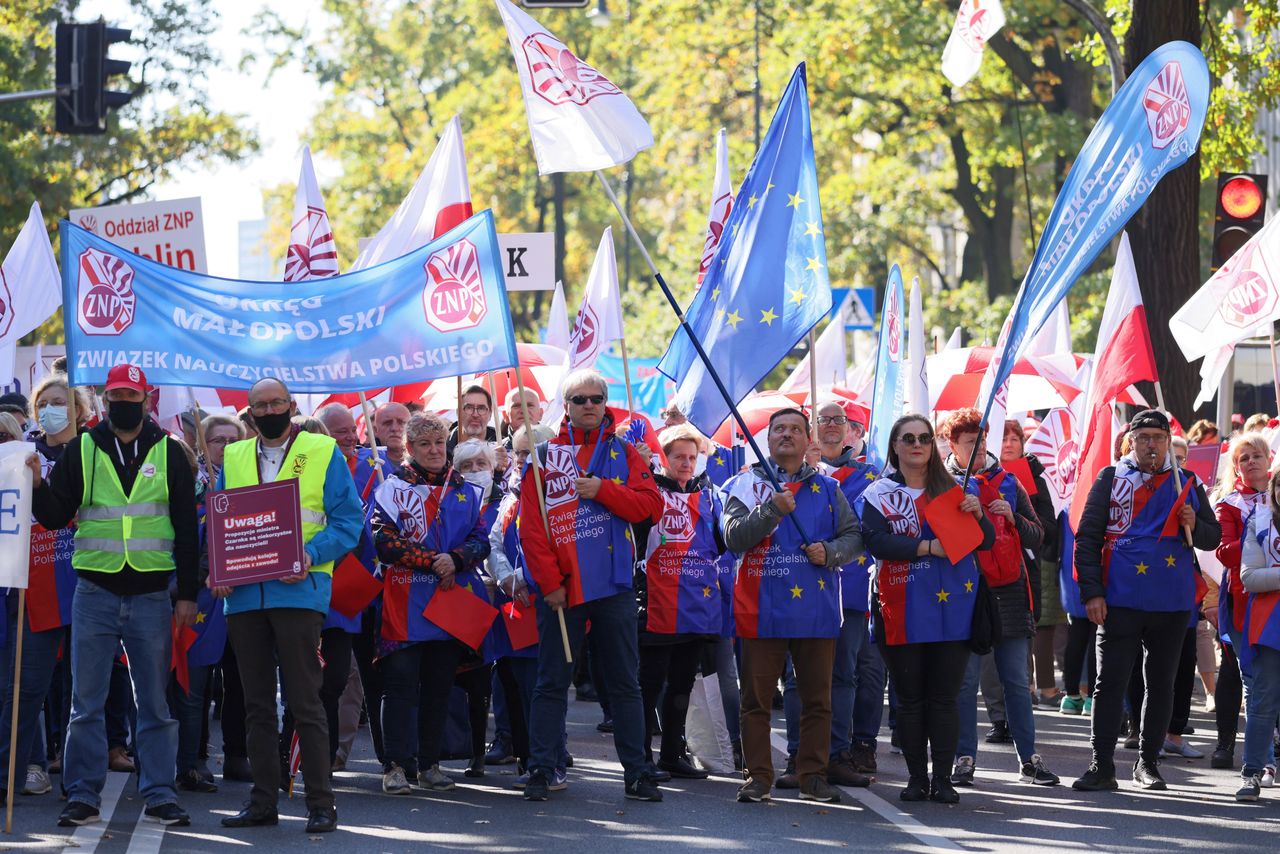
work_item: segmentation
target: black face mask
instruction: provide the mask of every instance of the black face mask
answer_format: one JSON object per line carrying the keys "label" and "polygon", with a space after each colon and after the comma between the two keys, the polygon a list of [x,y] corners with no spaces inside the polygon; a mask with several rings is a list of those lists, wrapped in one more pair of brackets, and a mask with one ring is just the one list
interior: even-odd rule
{"label": "black face mask", "polygon": [[113,400],[107,402],[107,413],[109,421],[114,428],[127,433],[136,429],[142,424],[144,416],[144,402],[138,401],[131,401]]}
{"label": "black face mask", "polygon": [[290,428],[292,414],[286,411],[282,413],[270,413],[262,415],[255,415],[253,419],[258,431],[265,439],[272,440],[279,438]]}

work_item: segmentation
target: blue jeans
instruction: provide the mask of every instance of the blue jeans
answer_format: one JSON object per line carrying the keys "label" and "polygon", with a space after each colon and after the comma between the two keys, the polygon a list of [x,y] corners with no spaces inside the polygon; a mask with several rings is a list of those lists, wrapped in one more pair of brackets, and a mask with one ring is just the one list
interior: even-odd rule
{"label": "blue jeans", "polygon": [[1246,716],[1244,755],[1242,771],[1243,776],[1262,773],[1264,766],[1274,764],[1272,735],[1280,709],[1280,650],[1259,645],[1254,647],[1252,667],[1252,689],[1249,695],[1250,701]]}
{"label": "blue jeans", "polygon": [[[857,663],[859,651],[867,640],[867,618],[865,612],[845,610],[843,622],[836,644],[831,687],[831,700],[832,714],[830,756],[835,757],[851,748],[851,731],[854,707],[859,685]],[[784,711],[786,722],[788,755],[794,756],[799,747],[799,728],[801,705],[793,669],[788,667],[784,688]]]}
{"label": "blue jeans", "polygon": [[[40,718],[57,664],[59,648],[67,632],[63,627],[40,632],[29,631],[29,625],[24,629],[23,654],[21,665],[21,691],[18,706],[18,724],[17,755],[24,758],[18,764],[21,773],[27,765],[38,765],[43,769],[47,769],[43,734],[40,727]],[[5,657],[5,691],[0,713],[0,769],[8,768],[12,716],[16,645],[17,618],[16,609],[10,614],[8,638],[8,653]]]}
{"label": "blue jeans", "polygon": [[[1028,658],[1030,638],[1008,638],[997,644],[992,653],[999,678],[1004,689],[1007,719],[1020,762],[1028,762],[1036,752],[1034,718],[1030,696]],[[960,730],[956,756],[976,757],[978,744],[977,729],[977,693],[984,656],[970,656],[958,700]]]}
{"label": "blue jeans", "polygon": [[857,685],[853,711],[851,737],[853,744],[874,749],[881,726],[885,703],[886,669],[879,648],[873,640],[868,638],[859,647],[857,659]]}
{"label": "blue jeans", "polygon": [[[588,620],[594,641],[593,652],[599,654],[601,668],[608,674],[605,686],[613,719],[615,748],[628,783],[634,782],[647,767],[644,750],[645,728],[643,705],[638,680],[639,664],[635,596],[630,590],[565,609],[564,613],[571,649],[581,649]],[[530,771],[541,770],[549,774],[561,763],[568,691],[574,666],[565,661],[558,618],[540,599],[537,608],[540,640],[537,664],[537,679],[530,710]]]}
{"label": "blue jeans", "polygon": [[70,802],[80,802],[98,809],[107,771],[107,741],[103,716],[117,644],[123,641],[128,658],[137,706],[136,758],[139,791],[148,808],[177,801],[174,785],[179,724],[169,716],[166,695],[171,659],[171,634],[172,606],[168,592],[119,597],[89,581],[79,579],[74,593],[71,662],[73,677],[73,698],[64,759],[64,783]]}
{"label": "blue jeans", "polygon": [[189,692],[183,690],[174,676],[169,680],[168,699],[170,711],[178,723],[178,743],[176,763],[177,772],[181,774],[196,770],[199,764],[199,756],[205,722],[205,698],[213,665],[189,666]]}

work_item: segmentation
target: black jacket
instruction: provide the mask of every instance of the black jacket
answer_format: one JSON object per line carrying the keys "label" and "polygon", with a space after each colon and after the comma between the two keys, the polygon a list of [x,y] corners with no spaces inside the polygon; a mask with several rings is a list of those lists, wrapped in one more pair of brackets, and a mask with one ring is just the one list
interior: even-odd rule
{"label": "black jacket", "polygon": [[[60,529],[70,524],[80,507],[84,489],[84,479],[80,442],[93,441],[112,461],[125,494],[130,492],[142,463],[153,446],[160,442],[167,442],[167,468],[170,518],[174,529],[174,553],[178,599],[195,601],[198,590],[199,556],[195,481],[187,456],[177,441],[168,437],[154,421],[146,419],[137,440],[119,444],[107,421],[100,423],[87,433],[82,433],[70,442],[49,475],[33,493],[33,515],[47,529]],[[156,572],[139,572],[126,564],[119,573],[79,572],[80,576],[119,596],[148,594],[167,590],[174,573]]]}
{"label": "black jacket", "polygon": [[[1103,579],[1102,554],[1109,517],[1112,485],[1116,470],[1115,466],[1108,466],[1102,470],[1089,492],[1076,532],[1074,559],[1082,603],[1097,597],[1105,597],[1106,587]],[[1214,551],[1221,541],[1221,528],[1201,484],[1197,483],[1196,488],[1199,505],[1192,531],[1192,541],[1194,548],[1204,551]]]}

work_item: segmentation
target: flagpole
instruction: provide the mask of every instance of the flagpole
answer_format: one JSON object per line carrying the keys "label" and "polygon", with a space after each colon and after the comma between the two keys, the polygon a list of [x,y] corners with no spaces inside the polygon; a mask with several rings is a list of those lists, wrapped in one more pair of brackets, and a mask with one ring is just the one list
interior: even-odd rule
{"label": "flagpole", "polygon": [[630,377],[629,366],[625,337],[619,339],[624,370],[624,376],[628,409],[629,413],[628,419],[632,419],[634,412],[634,407]]}
{"label": "flagpole", "polygon": [[[493,424],[495,432],[495,443],[500,443],[502,439],[500,432],[500,417],[496,395],[496,388],[493,377],[492,371],[488,372],[488,384],[492,406]],[[519,365],[517,364],[515,371],[519,374]]]}
{"label": "flagpole", "polygon": [[12,833],[12,819],[15,790],[14,789],[18,727],[20,687],[24,638],[23,625],[25,621],[25,595],[26,591],[25,586],[19,589],[17,617],[15,655],[13,676],[14,682],[12,701],[9,765],[7,771],[7,791],[9,795],[6,804],[5,833]]}
{"label": "flagpole", "polygon": [[359,391],[358,395],[362,413],[366,426],[366,440],[371,452],[371,464],[375,470],[379,484],[385,482],[385,476],[377,450],[371,407],[367,399],[365,391]]}
{"label": "flagpole", "polygon": [[808,333],[808,339],[810,370],[809,384],[810,388],[810,416],[813,439],[817,441],[817,416],[818,404],[817,393],[816,356],[817,336],[812,327]]}
{"label": "flagpole", "polygon": [[197,442],[197,450],[206,462],[208,462],[208,451],[204,428],[203,424],[203,420],[200,416],[200,409],[192,388],[188,385],[187,389],[192,409],[193,418],[195,422],[195,430]]}
{"label": "flagpole", "polygon": [[[767,459],[714,367],[702,344],[696,336],[668,285],[654,263],[648,251],[602,170],[595,170],[595,174],[619,215],[684,330],[717,389],[729,407],[746,440],[762,464],[761,468],[776,491],[781,492],[783,487],[772,467],[764,464]],[[789,517],[796,526],[804,546],[813,542],[794,515],[790,513]]]}
{"label": "flagpole", "polygon": [[[532,428],[533,424],[529,413],[525,388],[518,362],[516,372],[517,384],[520,394],[520,405],[523,412],[525,428],[530,439],[530,458],[539,508],[549,547],[553,544],[545,501],[541,468]],[[563,608],[554,609],[557,615],[566,663],[572,664],[574,660],[572,655]]]}
{"label": "flagpole", "polygon": [[[1176,456],[1169,447],[1168,460],[1170,464],[1176,491],[1181,495],[1183,485],[1180,469],[1178,465]],[[1168,413],[1165,407],[1164,398],[1160,381],[1156,379],[1154,383],[1158,410]],[[1193,547],[1192,527],[1188,525],[1183,525],[1184,538],[1188,547]],[[1275,359],[1273,349],[1273,365]]]}

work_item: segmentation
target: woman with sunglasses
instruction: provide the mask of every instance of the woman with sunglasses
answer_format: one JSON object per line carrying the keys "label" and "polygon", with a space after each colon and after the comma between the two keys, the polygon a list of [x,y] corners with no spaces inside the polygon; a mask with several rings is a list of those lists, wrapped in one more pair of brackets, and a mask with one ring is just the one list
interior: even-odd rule
{"label": "woman with sunglasses", "polygon": [[[909,782],[899,795],[903,801],[931,800],[955,804],[959,799],[950,779],[959,733],[957,698],[969,659],[969,640],[980,575],[973,552],[952,563],[923,512],[929,503],[958,485],[940,458],[929,421],[923,415],[905,415],[897,420],[890,431],[887,473],[863,492],[861,517],[866,548],[877,560],[876,595],[876,635],[897,694],[897,733],[909,773]],[[979,502],[977,481],[971,478],[958,508],[978,520],[983,537],[978,550],[993,546],[996,535]],[[927,771],[931,751],[933,766],[932,783]]]}
{"label": "woman with sunglasses", "polygon": [[[477,571],[490,551],[488,532],[483,523],[484,493],[449,466],[446,445],[448,427],[435,416],[416,412],[407,422],[405,436],[409,460],[376,490],[372,526],[378,559],[385,564],[381,633],[377,650],[384,691],[382,710],[384,753],[383,791],[388,794],[410,794],[409,777],[416,776],[419,787],[438,792],[453,790],[455,783],[438,768],[451,688],[466,647],[447,632],[422,614],[438,590],[448,590],[459,583],[487,602],[486,592]],[[412,734],[417,729],[416,755]]]}

